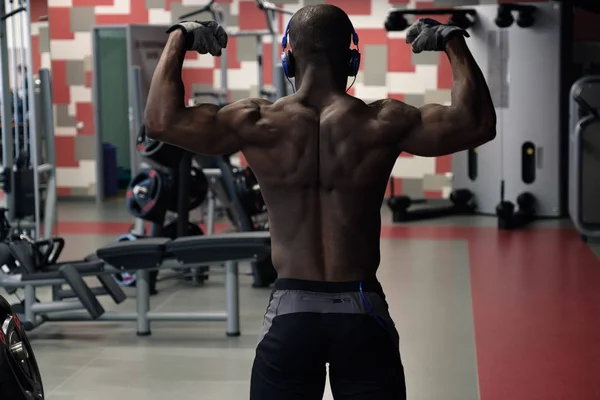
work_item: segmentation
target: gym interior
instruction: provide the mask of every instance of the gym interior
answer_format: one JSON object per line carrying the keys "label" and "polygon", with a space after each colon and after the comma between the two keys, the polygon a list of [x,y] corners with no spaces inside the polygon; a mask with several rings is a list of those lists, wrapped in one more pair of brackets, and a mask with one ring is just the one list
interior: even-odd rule
{"label": "gym interior", "polygon": [[[229,34],[229,45],[221,58],[187,53],[182,71],[188,106],[209,102],[222,106],[251,96],[275,100],[292,93],[281,67],[281,38],[290,16],[304,5],[325,3],[337,5],[348,13],[360,38],[363,64],[349,93],[367,102],[390,97],[418,107],[428,103],[451,104],[451,67],[444,53],[413,54],[405,41],[405,28],[417,18],[428,17],[467,28],[471,36],[467,43],[487,80],[498,114],[497,139],[478,148],[445,157],[427,158],[403,154],[396,161],[382,208],[380,279],[398,330],[409,400],[592,400],[600,398],[600,77],[600,8],[595,1],[370,0],[140,0],[8,0],[0,4],[0,38],[2,141],[0,256],[0,400],[189,399],[228,400],[248,398],[252,362],[276,274],[270,258],[269,226],[259,184],[241,153],[218,158],[200,156],[146,137],[142,118],[150,81],[167,38],[165,28],[183,19],[220,21]],[[328,384],[323,399],[334,399]]]}

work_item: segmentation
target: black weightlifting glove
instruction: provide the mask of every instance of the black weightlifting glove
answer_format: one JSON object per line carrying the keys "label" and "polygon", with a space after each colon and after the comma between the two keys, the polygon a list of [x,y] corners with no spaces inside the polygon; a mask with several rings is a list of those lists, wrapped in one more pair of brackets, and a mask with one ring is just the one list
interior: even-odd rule
{"label": "black weightlifting glove", "polygon": [[199,21],[184,21],[170,27],[166,32],[170,33],[178,29],[184,32],[186,43],[186,50],[190,51],[194,50],[201,54],[205,54],[209,53],[214,56],[221,56],[222,50],[227,47],[228,40],[228,36],[225,30],[215,21],[197,22]]}
{"label": "black weightlifting glove", "polygon": [[467,31],[459,27],[451,25],[444,25],[430,18],[421,18],[408,28],[406,39],[406,43],[412,45],[413,53],[420,53],[424,51],[444,51],[447,41],[454,35],[460,34],[466,37],[470,36]]}

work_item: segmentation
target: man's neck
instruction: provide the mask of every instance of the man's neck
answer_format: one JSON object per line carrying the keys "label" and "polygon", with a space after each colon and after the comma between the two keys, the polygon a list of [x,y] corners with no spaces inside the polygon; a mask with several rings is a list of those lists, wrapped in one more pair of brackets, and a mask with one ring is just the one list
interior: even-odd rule
{"label": "man's neck", "polygon": [[315,65],[311,65],[297,70],[296,83],[298,92],[303,94],[311,98],[319,98],[329,94],[335,95],[344,94],[346,90],[345,81],[336,76],[332,69],[326,66],[320,67]]}

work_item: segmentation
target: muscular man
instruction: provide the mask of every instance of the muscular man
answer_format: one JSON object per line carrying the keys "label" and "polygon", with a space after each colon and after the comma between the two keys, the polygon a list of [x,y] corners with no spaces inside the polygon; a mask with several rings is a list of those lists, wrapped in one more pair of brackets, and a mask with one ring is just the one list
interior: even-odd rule
{"label": "muscular man", "polygon": [[189,50],[218,55],[227,43],[226,33],[215,23],[181,23],[170,29],[170,37],[154,75],[148,99],[145,121],[150,136],[200,154],[217,155],[242,151],[257,176],[269,213],[273,261],[279,275],[267,310],[252,372],[251,400],[313,400],[322,399],[328,363],[332,391],[337,400],[405,400],[404,374],[399,352],[399,339],[376,274],[380,260],[380,210],[389,176],[397,158],[402,151],[425,157],[441,156],[478,146],[494,138],[496,121],[494,107],[483,76],[465,43],[466,32],[456,27],[441,25],[432,20],[420,20],[407,31],[407,40],[415,51],[445,51],[453,67],[452,106],[427,105],[419,109],[394,100],[385,99],[369,104],[346,94],[348,76],[357,74],[359,57],[350,44],[359,42],[348,16],[339,8],[329,5],[304,7],[293,16],[283,45],[290,39],[291,51],[285,47],[287,74],[295,77],[297,93],[273,103],[260,99],[242,100],[221,109],[210,104],[186,109],[181,72],[185,52]]}

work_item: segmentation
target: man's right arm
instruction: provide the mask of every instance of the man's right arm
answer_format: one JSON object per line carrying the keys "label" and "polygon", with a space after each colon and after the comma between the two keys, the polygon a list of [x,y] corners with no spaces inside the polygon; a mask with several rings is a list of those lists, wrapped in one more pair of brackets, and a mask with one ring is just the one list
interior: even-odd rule
{"label": "man's right arm", "polygon": [[418,109],[397,101],[388,100],[381,104],[379,118],[388,128],[395,129],[395,133],[400,150],[417,156],[433,157],[451,154],[476,147],[494,139],[496,132],[496,113],[490,93],[484,77],[468,48],[462,35],[455,35],[446,43],[446,52],[450,60],[453,74],[452,101],[450,107],[436,104],[429,104]]}

